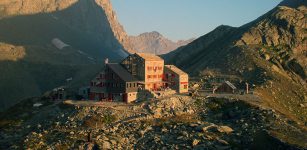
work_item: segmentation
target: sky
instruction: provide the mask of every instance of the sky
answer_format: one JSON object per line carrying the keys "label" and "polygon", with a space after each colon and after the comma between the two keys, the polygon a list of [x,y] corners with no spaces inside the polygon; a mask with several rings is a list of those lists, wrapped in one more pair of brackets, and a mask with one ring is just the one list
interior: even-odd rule
{"label": "sky", "polygon": [[166,37],[174,41],[200,37],[201,36],[211,31],[219,25],[228,25],[238,27],[256,19],[273,8],[281,2],[281,0],[111,0],[113,8],[117,15],[119,21],[124,27],[128,35],[138,35],[145,32],[157,31]]}

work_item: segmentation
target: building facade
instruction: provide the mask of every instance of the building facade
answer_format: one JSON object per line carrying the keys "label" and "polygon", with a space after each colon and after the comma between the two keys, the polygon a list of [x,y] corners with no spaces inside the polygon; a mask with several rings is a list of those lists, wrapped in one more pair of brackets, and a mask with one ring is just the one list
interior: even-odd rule
{"label": "building facade", "polygon": [[182,71],[178,68],[172,65],[168,65],[164,66],[164,60],[156,55],[150,54],[140,53],[136,53],[131,55],[126,58],[120,63],[110,63],[106,62],[106,65],[104,71],[100,73],[91,81],[89,99],[94,100],[102,100],[117,101],[132,102],[138,99],[138,92],[142,92],[149,91],[149,92],[162,91],[168,87],[175,90],[180,93],[188,93],[188,75]]}
{"label": "building facade", "polygon": [[107,86],[108,98],[114,100],[112,101],[117,101],[132,102],[136,100],[137,98],[138,87],[138,83],[139,81],[130,74],[122,65],[118,64],[107,64],[106,67]]}
{"label": "building facade", "polygon": [[131,55],[124,60],[121,64],[134,76],[142,81],[140,84],[144,89],[149,90],[157,90],[163,88],[165,85],[163,80],[164,68],[164,60],[161,58],[153,54],[141,53],[138,53]]}
{"label": "building facade", "polygon": [[89,99],[94,100],[99,100],[106,99],[108,94],[107,93],[106,75],[105,71],[100,72],[93,80],[92,80],[90,84],[90,88]]}
{"label": "building facade", "polygon": [[166,81],[166,87],[170,87],[170,88],[175,90],[179,93],[187,93],[188,91],[188,74],[184,72],[175,66],[173,65],[165,65],[164,74],[164,81]]}

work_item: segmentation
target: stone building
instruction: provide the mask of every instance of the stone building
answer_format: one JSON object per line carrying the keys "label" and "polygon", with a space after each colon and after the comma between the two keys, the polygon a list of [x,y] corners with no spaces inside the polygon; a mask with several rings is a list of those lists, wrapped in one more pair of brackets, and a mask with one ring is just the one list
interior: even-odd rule
{"label": "stone building", "polygon": [[184,72],[175,66],[173,65],[165,65],[164,74],[164,81],[166,81],[166,87],[170,87],[170,88],[175,90],[179,93],[187,93],[188,91],[188,74]]}
{"label": "stone building", "polygon": [[89,99],[94,100],[99,100],[106,99],[107,97],[107,91],[106,76],[105,71],[103,71],[99,73],[95,78],[91,80],[90,87]]}
{"label": "stone building", "polygon": [[111,64],[106,64],[106,66],[105,71],[99,73],[99,75],[94,78],[91,82],[89,98],[92,100],[98,100],[117,101],[121,101],[130,102],[136,100],[136,98],[138,87],[138,80],[135,78],[125,69],[119,64],[115,64],[109,63]]}
{"label": "stone building", "polygon": [[138,87],[138,83],[139,81],[128,72],[122,65],[118,64],[107,64],[106,67],[106,72],[108,99],[112,99],[114,101],[123,101],[128,103],[131,102],[135,101],[137,98]]}
{"label": "stone building", "polygon": [[213,93],[226,93],[233,94],[237,92],[237,90],[236,86],[234,86],[231,82],[227,81],[224,82],[219,86],[218,87],[213,89]]}
{"label": "stone building", "polygon": [[105,62],[106,65],[104,71],[100,73],[91,81],[89,99],[94,100],[102,100],[117,101],[132,102],[138,99],[138,96],[152,94],[161,94],[166,88],[175,90],[179,93],[188,93],[188,75],[182,71],[178,68],[172,65],[168,65],[164,66],[164,60],[161,58],[153,54],[136,53],[131,55],[126,58],[120,63],[108,63],[108,61]]}
{"label": "stone building", "polygon": [[163,88],[165,85],[163,80],[164,68],[164,60],[161,58],[153,54],[141,53],[136,53],[132,55],[131,55],[124,60],[123,60],[121,64],[134,76],[142,81],[142,82],[139,83],[144,89],[149,90],[157,90]]}

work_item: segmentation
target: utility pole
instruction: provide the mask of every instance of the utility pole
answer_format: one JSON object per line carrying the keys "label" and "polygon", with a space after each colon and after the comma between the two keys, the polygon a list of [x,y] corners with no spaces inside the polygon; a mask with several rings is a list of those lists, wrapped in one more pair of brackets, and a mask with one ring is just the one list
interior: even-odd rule
{"label": "utility pole", "polygon": [[249,94],[249,85],[246,81],[246,94]]}

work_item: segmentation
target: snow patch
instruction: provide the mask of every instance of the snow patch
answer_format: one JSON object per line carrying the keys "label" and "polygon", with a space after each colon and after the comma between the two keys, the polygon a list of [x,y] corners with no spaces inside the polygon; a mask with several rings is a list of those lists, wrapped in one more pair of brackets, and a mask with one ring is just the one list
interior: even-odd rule
{"label": "snow patch", "polygon": [[33,107],[39,107],[43,105],[42,103],[37,103],[33,104]]}
{"label": "snow patch", "polygon": [[52,44],[56,47],[61,50],[66,47],[71,46],[65,43],[59,39],[58,38],[54,38],[52,41]]}

